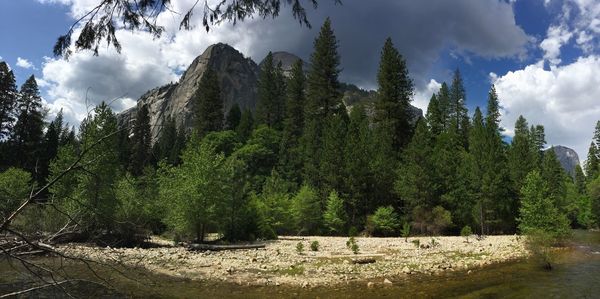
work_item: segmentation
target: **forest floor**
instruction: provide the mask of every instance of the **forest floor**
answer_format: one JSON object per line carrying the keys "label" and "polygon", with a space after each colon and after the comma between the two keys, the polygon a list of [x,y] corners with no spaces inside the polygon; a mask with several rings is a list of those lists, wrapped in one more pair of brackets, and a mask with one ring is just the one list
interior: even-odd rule
{"label": "forest floor", "polygon": [[[370,286],[376,284],[391,284],[397,279],[416,274],[435,275],[457,271],[469,271],[489,265],[523,258],[528,255],[523,238],[514,235],[490,236],[480,240],[462,237],[409,237],[407,242],[404,238],[375,238],[357,237],[356,242],[360,251],[355,255],[346,245],[348,238],[342,237],[282,237],[278,240],[266,242],[265,248],[244,250],[210,251],[201,252],[188,250],[184,247],[172,246],[172,242],[158,237],[150,238],[157,248],[115,248],[76,244],[64,244],[57,249],[67,254],[104,262],[115,262],[131,266],[141,267],[149,271],[194,280],[234,283],[240,285],[280,285],[302,287],[327,286],[357,282],[365,282]],[[310,243],[314,241],[319,241],[319,251],[310,251]],[[299,254],[296,246],[301,241],[305,250]]]}

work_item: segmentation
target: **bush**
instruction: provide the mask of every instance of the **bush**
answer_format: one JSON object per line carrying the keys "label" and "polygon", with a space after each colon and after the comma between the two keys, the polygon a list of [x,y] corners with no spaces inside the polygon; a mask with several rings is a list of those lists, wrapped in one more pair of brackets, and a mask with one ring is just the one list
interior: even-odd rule
{"label": "bush", "polygon": [[376,235],[389,236],[395,234],[398,229],[399,229],[400,225],[397,214],[391,205],[386,207],[380,207],[376,210],[374,214],[368,217],[367,224],[367,228],[372,234]]}
{"label": "bush", "polygon": [[417,207],[412,210],[412,226],[416,228],[420,233],[427,234],[431,234],[438,235],[445,231],[452,224],[452,220],[451,213],[440,206],[437,206],[430,210],[420,206]]}
{"label": "bush", "polygon": [[409,237],[411,228],[409,223],[405,222],[402,227],[401,232],[402,237],[406,238],[405,239],[405,242],[407,242],[408,238]]}
{"label": "bush", "polygon": [[16,168],[10,168],[0,174],[0,219],[3,219],[9,216],[9,214],[19,207],[19,206],[29,195],[31,188],[31,175],[26,171]]}
{"label": "bush", "polygon": [[296,246],[296,250],[298,254],[302,254],[304,250],[304,246],[302,242],[298,242]]}
{"label": "bush", "polygon": [[320,246],[319,242],[315,240],[316,241],[311,242],[310,247],[311,251],[318,251]]}
{"label": "bush", "polygon": [[359,247],[357,243],[356,244],[356,240],[354,237],[350,237],[346,243],[347,248],[351,250],[354,254],[358,254],[359,252]]}
{"label": "bush", "polygon": [[323,215],[324,224],[329,232],[333,234],[338,234],[342,232],[346,224],[347,216],[344,207],[344,202],[338,195],[337,191],[332,191],[329,196],[327,202],[325,211]]}
{"label": "bush", "polygon": [[472,235],[473,234],[472,230],[470,226],[467,225],[462,228],[460,234],[462,235],[460,236],[466,237],[468,243],[468,237]]}
{"label": "bush", "polygon": [[321,204],[316,192],[313,188],[304,184],[293,199],[293,214],[299,234],[304,234],[304,235],[317,233],[321,222]]}

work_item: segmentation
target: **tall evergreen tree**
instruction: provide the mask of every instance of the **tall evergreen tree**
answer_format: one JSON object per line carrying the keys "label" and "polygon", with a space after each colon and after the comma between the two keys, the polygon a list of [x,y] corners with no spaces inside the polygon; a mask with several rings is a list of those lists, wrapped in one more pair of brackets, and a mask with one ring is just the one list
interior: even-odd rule
{"label": "tall evergreen tree", "polygon": [[512,183],[512,189],[514,196],[518,196],[522,187],[523,182],[528,173],[532,171],[534,167],[534,156],[532,155],[529,134],[529,130],[527,122],[523,116],[519,116],[515,124],[514,135],[508,154],[508,166]]}
{"label": "tall evergreen tree", "polygon": [[221,98],[221,94],[218,77],[215,71],[210,68],[205,71],[205,72],[200,81],[199,86],[194,96],[195,114],[195,127],[196,133],[201,137],[205,136],[208,132],[215,131],[219,131],[223,129],[224,122],[223,101]]}
{"label": "tall evergreen tree", "polygon": [[595,143],[595,142],[592,141],[589,148],[587,158],[585,164],[585,169],[588,180],[591,181],[598,177],[599,173],[600,173],[598,155],[598,149]]}
{"label": "tall evergreen tree", "polygon": [[284,120],[283,127],[282,141],[280,151],[280,169],[285,178],[299,184],[301,180],[299,173],[302,167],[301,150],[299,141],[303,131],[304,121],[305,87],[305,77],[303,69],[303,64],[302,60],[297,60],[293,65],[287,85],[286,115]]}
{"label": "tall evergreen tree", "polygon": [[26,82],[22,85],[17,103],[17,120],[12,131],[11,141],[14,153],[18,153],[15,158],[16,165],[32,173],[35,180],[40,182],[41,174],[36,169],[36,165],[41,152],[41,146],[43,139],[44,117],[44,112],[42,106],[42,102],[37,83],[33,75],[26,80]]}
{"label": "tall evergreen tree", "polygon": [[176,142],[177,136],[177,129],[176,124],[174,119],[170,117],[164,120],[164,124],[162,128],[160,128],[160,133],[158,139],[154,144],[152,150],[152,163],[156,164],[161,161],[166,159],[168,161],[170,153]]}
{"label": "tall evergreen tree", "polygon": [[238,103],[234,103],[227,114],[225,126],[226,131],[227,130],[235,130],[239,124],[240,123],[241,115],[241,110]]}
{"label": "tall evergreen tree", "polygon": [[242,142],[245,142],[250,136],[254,128],[254,118],[252,112],[248,109],[247,108],[242,111],[240,122],[238,126],[237,126],[235,130]]}
{"label": "tall evergreen tree", "polygon": [[285,112],[283,108],[285,103],[284,84],[282,71],[280,65],[276,66],[274,63],[272,53],[269,52],[262,64],[258,80],[258,100],[256,110],[256,116],[257,124],[265,124],[270,127],[280,128],[283,120]]}
{"label": "tall evergreen tree", "polygon": [[551,148],[544,152],[542,165],[541,168],[541,176],[547,184],[547,195],[553,202],[556,207],[563,213],[566,206],[565,198],[566,196],[566,187],[565,182],[567,174],[562,167],[553,149]]}
{"label": "tall evergreen tree", "polygon": [[580,165],[576,165],[575,170],[575,175],[574,182],[578,192],[581,196],[586,194],[586,182],[587,180],[585,175]]}
{"label": "tall evergreen tree", "polygon": [[530,138],[531,152],[534,160],[534,166],[539,169],[541,166],[543,155],[543,151],[546,144],[545,135],[545,128],[541,125],[531,125],[530,132]]}
{"label": "tall evergreen tree", "polygon": [[450,89],[449,94],[449,115],[451,119],[450,123],[453,124],[454,128],[457,132],[460,139],[467,148],[468,138],[468,134],[469,122],[468,111],[466,107],[466,93],[461,75],[458,69],[456,69]]}
{"label": "tall evergreen tree", "polygon": [[332,115],[329,118],[323,134],[323,138],[322,142],[323,146],[319,168],[319,172],[323,180],[323,190],[325,195],[332,191],[342,190],[344,178],[347,174],[343,173],[344,158],[343,151],[344,151],[347,126],[343,118],[339,115]]}
{"label": "tall evergreen tree", "polygon": [[356,227],[362,225],[366,219],[360,216],[365,216],[375,209],[373,197],[373,173],[370,166],[373,151],[372,142],[372,134],[369,124],[369,120],[363,105],[355,105],[350,113],[347,134],[345,139],[344,158],[345,166],[344,164],[345,181],[343,189],[338,191],[345,195],[350,223]]}
{"label": "tall evergreen tree", "polygon": [[596,124],[594,134],[594,141],[597,147],[599,147],[600,145],[600,119]]}
{"label": "tall evergreen tree", "polygon": [[410,103],[413,92],[413,83],[409,76],[405,61],[394,46],[390,37],[385,43],[382,49],[377,79],[379,87],[378,90],[378,98],[375,106],[376,110],[375,118],[378,123],[384,123],[392,129],[393,143],[394,150],[398,151],[404,147],[410,140],[412,128],[410,124],[411,118],[410,107]]}
{"label": "tall evergreen tree", "polygon": [[147,105],[141,105],[137,111],[133,127],[133,133],[131,141],[132,148],[131,163],[129,169],[134,176],[139,176],[143,174],[145,166],[149,165],[151,158],[151,134],[149,110]]}
{"label": "tall evergreen tree", "polygon": [[440,120],[442,124],[443,130],[450,130],[451,117],[450,115],[451,111],[450,94],[450,90],[446,82],[443,82],[437,95],[436,98],[438,102],[438,108],[440,115]]}
{"label": "tall evergreen tree", "polygon": [[0,141],[1,141],[9,136],[9,131],[11,128],[14,121],[14,110],[17,104],[18,94],[17,88],[14,75],[12,71],[4,61],[0,61]]}
{"label": "tall evergreen tree", "polygon": [[435,136],[439,135],[444,129],[444,122],[445,124],[444,116],[440,108],[440,103],[437,96],[433,94],[429,102],[426,115],[426,118],[432,133]]}
{"label": "tall evergreen tree", "polygon": [[326,124],[326,120],[332,115],[345,115],[346,111],[341,99],[340,84],[338,80],[340,59],[337,49],[337,41],[332,29],[329,17],[324,23],[317,38],[314,43],[314,51],[311,56],[310,60],[312,67],[308,75],[306,92],[307,94],[307,101],[305,107],[305,127],[302,138],[303,151],[304,155],[304,174],[305,182],[317,188],[322,187],[322,181],[319,169],[320,164],[323,133]]}
{"label": "tall evergreen tree", "polygon": [[395,190],[400,196],[404,203],[406,213],[409,214],[418,207],[428,210],[432,209],[438,203],[436,200],[436,185],[434,173],[434,167],[432,159],[433,143],[433,139],[432,134],[429,130],[425,119],[419,119],[413,138],[404,151],[402,157],[402,164],[399,170],[399,177],[395,184]]}

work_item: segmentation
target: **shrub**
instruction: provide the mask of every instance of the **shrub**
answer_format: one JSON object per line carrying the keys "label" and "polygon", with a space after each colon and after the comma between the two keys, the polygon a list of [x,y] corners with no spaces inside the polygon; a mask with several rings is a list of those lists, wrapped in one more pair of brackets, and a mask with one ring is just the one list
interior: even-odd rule
{"label": "shrub", "polygon": [[356,244],[356,240],[354,237],[350,237],[346,243],[347,248],[351,250],[354,254],[358,254],[359,252],[359,247],[357,243]]}
{"label": "shrub", "polygon": [[467,225],[462,228],[460,234],[462,235],[460,236],[466,237],[467,243],[468,241],[468,237],[473,234],[472,230],[470,226]]}
{"label": "shrub", "polygon": [[28,196],[31,189],[31,175],[27,172],[21,169],[15,168],[10,168],[0,174],[0,218],[4,218],[8,217],[8,214],[15,210]]}
{"label": "shrub", "polygon": [[407,242],[408,238],[409,237],[411,228],[409,223],[405,222],[402,227],[401,232],[402,237],[406,238],[405,239],[405,242]]}
{"label": "shrub", "polygon": [[300,234],[313,234],[317,232],[321,222],[321,208],[320,201],[314,188],[304,185],[293,198],[292,203],[294,218]]}
{"label": "shrub", "polygon": [[348,236],[350,237],[354,237],[358,236],[358,231],[356,227],[354,226],[350,227],[350,228],[348,232]]}
{"label": "shrub", "polygon": [[420,240],[416,239],[411,241],[418,249],[420,246]]}
{"label": "shrub", "polygon": [[298,254],[302,254],[304,250],[304,246],[302,242],[298,242],[296,245],[296,250]]}
{"label": "shrub", "polygon": [[346,224],[347,216],[344,207],[344,202],[338,195],[337,191],[332,191],[329,195],[326,206],[326,209],[323,215],[324,224],[329,232],[333,234],[337,234],[341,233]]}
{"label": "shrub", "polygon": [[377,235],[388,236],[392,235],[396,233],[400,226],[397,213],[396,213],[391,205],[386,207],[380,207],[376,210],[374,214],[368,217],[367,223],[368,230],[373,234]]}
{"label": "shrub", "polygon": [[311,242],[310,247],[311,251],[318,251],[320,246],[319,242],[315,240],[316,241]]}

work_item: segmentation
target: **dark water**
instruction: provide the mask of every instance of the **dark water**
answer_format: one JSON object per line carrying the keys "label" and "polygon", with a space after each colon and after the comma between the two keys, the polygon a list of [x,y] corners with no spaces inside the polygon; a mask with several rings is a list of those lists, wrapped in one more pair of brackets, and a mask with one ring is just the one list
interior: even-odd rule
{"label": "dark water", "polygon": [[[97,269],[99,275],[108,281],[116,290],[112,290],[85,283],[78,283],[64,287],[70,292],[84,298],[113,298],[118,297],[163,298],[299,298],[600,298],[600,232],[574,231],[572,240],[568,249],[560,250],[553,255],[553,270],[548,272],[532,261],[522,261],[492,266],[467,273],[453,273],[440,276],[411,276],[407,279],[391,279],[395,283],[391,286],[378,285],[374,288],[367,288],[366,282],[358,282],[345,286],[307,289],[280,287],[242,287],[229,284],[200,282],[155,275],[146,272],[129,270],[120,274],[115,273],[115,269]],[[0,295],[17,288],[22,289],[27,286],[25,277],[21,277],[4,261],[0,261]],[[78,278],[94,279],[92,274],[81,264],[61,264],[64,271]],[[26,298],[46,298],[67,297],[62,290],[48,289],[29,294]],[[61,266],[57,261],[53,261],[55,267]]]}

